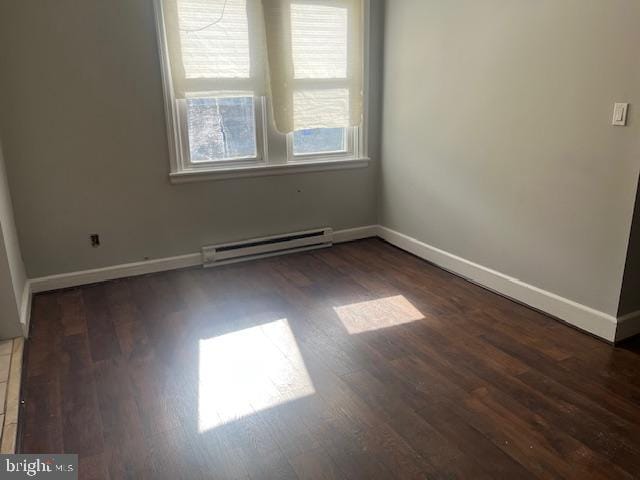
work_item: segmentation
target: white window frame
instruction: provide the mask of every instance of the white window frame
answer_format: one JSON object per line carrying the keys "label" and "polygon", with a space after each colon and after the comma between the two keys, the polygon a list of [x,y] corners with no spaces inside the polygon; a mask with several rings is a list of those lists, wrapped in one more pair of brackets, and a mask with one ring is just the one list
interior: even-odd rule
{"label": "white window frame", "polygon": [[[256,126],[256,158],[222,160],[209,162],[191,162],[187,127],[186,100],[178,101],[175,97],[170,67],[162,0],[154,0],[158,47],[161,66],[170,166],[169,178],[172,183],[184,183],[209,180],[221,180],[231,178],[265,176],[319,171],[364,168],[369,166],[367,138],[369,106],[369,55],[370,33],[370,0],[363,0],[364,31],[363,48],[363,126],[347,128],[347,151],[293,155],[293,133],[284,136],[275,131],[269,120],[266,98],[256,96],[254,106]],[[270,145],[276,150],[282,150],[275,144],[281,144],[286,152],[284,159],[269,155]]]}
{"label": "white window frame", "polygon": [[[264,97],[254,97],[254,111],[256,142],[256,155],[252,157],[227,159],[211,161],[192,161],[190,151],[187,122],[187,100],[175,100],[177,121],[180,123],[176,133],[179,141],[179,151],[176,159],[179,164],[177,171],[193,171],[218,170],[248,166],[268,165],[268,147],[266,137],[266,109]],[[211,94],[210,99],[216,96]],[[206,99],[210,96],[204,96]]]}

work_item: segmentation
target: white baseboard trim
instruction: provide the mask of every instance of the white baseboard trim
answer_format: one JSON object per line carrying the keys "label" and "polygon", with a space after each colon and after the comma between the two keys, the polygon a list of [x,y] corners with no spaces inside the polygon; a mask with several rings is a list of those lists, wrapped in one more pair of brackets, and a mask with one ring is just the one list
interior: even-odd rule
{"label": "white baseboard trim", "polygon": [[[67,273],[31,279],[27,282],[31,293],[37,293],[68,288],[122,278],[142,275],[191,267],[202,265],[202,257],[200,252],[179,256],[152,260],[119,265],[95,269]],[[376,236],[378,227],[374,225],[344,230],[334,231],[334,243],[340,243],[347,242]]]}
{"label": "white baseboard trim", "polygon": [[30,323],[31,311],[32,297],[31,282],[27,281],[23,289],[23,293],[20,308],[20,322],[24,337],[28,337]]}
{"label": "white baseboard trim", "polygon": [[528,284],[517,279],[457,256],[380,225],[378,229],[378,236],[390,243],[438,266],[475,282],[499,293],[554,316],[578,328],[611,342],[616,341],[617,318],[613,316]]}
{"label": "white baseboard trim", "polygon": [[196,266],[202,264],[202,257],[200,253],[186,255],[113,266],[36,278],[29,280],[32,293],[37,293],[68,288],[122,278]]}
{"label": "white baseboard trim", "polygon": [[[377,236],[394,245],[436,265],[506,296],[549,314],[590,333],[611,342],[618,341],[640,333],[640,312],[636,312],[618,319],[613,316],[528,284],[517,279],[457,256],[385,227],[377,225],[371,225],[350,229],[334,231],[334,243],[343,243]],[[202,265],[201,253],[180,256],[132,263],[31,279],[27,284],[22,304],[21,316],[26,333],[28,329],[32,294],[48,291],[68,288],[122,278]]]}
{"label": "white baseboard trim", "polygon": [[336,244],[359,240],[378,236],[379,225],[370,225],[361,227],[343,230],[334,231],[333,235],[334,241]]}
{"label": "white baseboard trim", "polygon": [[616,342],[618,342],[634,336],[640,334],[640,310],[636,311],[618,318],[618,328],[616,332]]}

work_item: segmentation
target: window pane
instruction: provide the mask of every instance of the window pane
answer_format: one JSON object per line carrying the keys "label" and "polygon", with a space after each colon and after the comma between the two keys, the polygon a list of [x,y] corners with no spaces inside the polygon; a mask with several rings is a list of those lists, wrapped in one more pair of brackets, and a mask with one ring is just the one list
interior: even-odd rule
{"label": "window pane", "polygon": [[344,128],[320,128],[316,129],[301,130],[294,132],[293,150],[295,155],[315,154],[322,153],[344,152],[347,150],[346,141],[346,136],[347,130]]}
{"label": "window pane", "polygon": [[250,58],[249,35],[246,0],[178,0],[179,22],[182,59],[186,78],[250,78]]}
{"label": "window pane", "polygon": [[254,102],[253,97],[187,98],[187,110],[190,157],[192,162],[201,162],[256,157],[256,140]]}
{"label": "window pane", "polygon": [[347,78],[348,10],[344,8],[304,3],[299,4],[293,3],[291,7],[291,33],[295,78],[301,79],[310,78]]}

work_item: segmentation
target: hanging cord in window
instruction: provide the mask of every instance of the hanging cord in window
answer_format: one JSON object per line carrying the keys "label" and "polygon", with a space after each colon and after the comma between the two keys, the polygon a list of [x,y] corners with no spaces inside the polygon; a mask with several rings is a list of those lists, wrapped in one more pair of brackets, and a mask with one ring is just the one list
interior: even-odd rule
{"label": "hanging cord in window", "polygon": [[183,32],[192,33],[200,32],[210,28],[210,27],[214,26],[222,21],[225,14],[225,11],[227,6],[228,0],[225,0],[219,17],[214,21],[201,27],[194,29],[186,29],[180,28],[179,30]]}

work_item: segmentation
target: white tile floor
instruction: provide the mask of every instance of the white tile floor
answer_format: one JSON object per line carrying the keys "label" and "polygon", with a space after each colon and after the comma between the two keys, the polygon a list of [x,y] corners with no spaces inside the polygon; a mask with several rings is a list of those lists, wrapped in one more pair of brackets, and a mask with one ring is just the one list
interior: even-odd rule
{"label": "white tile floor", "polygon": [[0,432],[2,432],[0,440],[0,453],[14,453],[15,451],[18,416],[22,361],[24,342],[24,338],[17,338],[12,340],[0,341]]}

